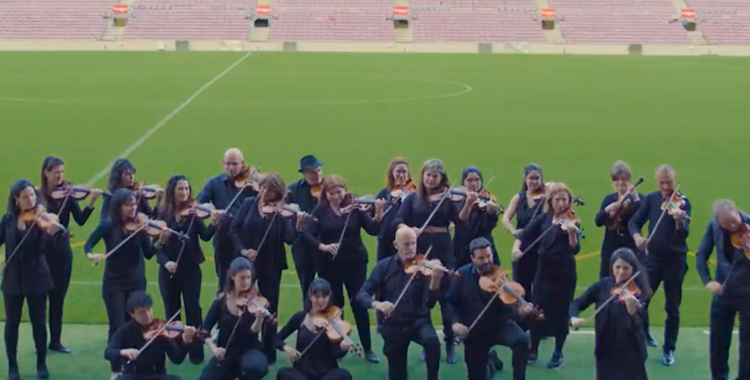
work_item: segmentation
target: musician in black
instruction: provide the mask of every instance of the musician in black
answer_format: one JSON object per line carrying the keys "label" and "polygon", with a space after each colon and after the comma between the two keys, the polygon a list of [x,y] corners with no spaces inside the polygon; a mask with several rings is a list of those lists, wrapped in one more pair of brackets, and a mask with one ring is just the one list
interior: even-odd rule
{"label": "musician in black", "polygon": [[[688,249],[686,240],[689,234],[689,226],[691,211],[690,202],[684,194],[676,191],[676,174],[670,165],[662,165],[655,171],[655,178],[660,190],[649,193],[642,201],[637,213],[631,219],[628,226],[630,234],[634,237],[638,249],[646,253],[644,264],[647,270],[651,288],[656,292],[660,284],[664,282],[666,320],[664,338],[662,363],[666,366],[674,365],[676,344],[679,328],[683,281],[688,268],[686,257]],[[648,331],[649,325],[648,313],[644,313],[644,323],[649,345],[655,345],[655,341]],[[648,231],[648,238],[644,238],[640,233],[647,220],[649,224]]]}
{"label": "musician in black", "polygon": [[[408,378],[407,359],[409,344],[413,341],[423,347],[426,356],[427,380],[437,380],[440,360],[440,344],[430,318],[430,311],[441,297],[440,290],[443,271],[434,269],[429,279],[421,274],[412,275],[405,272],[406,264],[414,258],[417,252],[417,237],[412,228],[402,227],[397,230],[395,244],[397,254],[386,258],[378,262],[357,296],[356,302],[368,308],[373,308],[383,313],[385,318],[381,326],[381,332],[384,342],[383,353],[388,361],[388,380],[404,380]],[[377,299],[372,298],[377,295]]]}
{"label": "musician in black", "polygon": [[[488,364],[487,353],[494,345],[503,345],[511,348],[512,354],[513,380],[525,380],[529,349],[529,336],[512,320],[516,318],[524,318],[534,310],[530,304],[516,307],[507,306],[493,294],[482,290],[479,285],[480,277],[491,272],[495,267],[492,245],[487,239],[479,237],[470,243],[471,257],[472,262],[460,268],[457,277],[452,280],[447,295],[450,307],[450,313],[453,318],[452,329],[464,343],[465,348],[464,355],[469,380],[486,380],[492,376],[493,368]],[[482,312],[491,301],[489,308],[480,316]]]}
{"label": "musician in black", "polygon": [[132,319],[119,328],[110,341],[104,353],[105,360],[119,360],[123,362],[123,372],[115,380],[180,380],[179,376],[167,374],[165,362],[166,356],[173,364],[181,364],[187,355],[187,346],[192,344],[196,329],[191,326],[184,326],[184,332],[177,338],[173,339],[163,336],[158,336],[146,347],[148,341],[144,335],[146,331],[156,332],[152,311],[152,298],[144,292],[133,292],[128,299],[126,308]]}
{"label": "musician in black", "polygon": [[[742,248],[735,247],[732,242],[733,235],[736,239],[744,235],[747,240],[747,231],[744,226],[750,223],[750,216],[739,210],[731,200],[719,200],[714,203],[713,212],[715,217],[709,222],[696,254],[696,267],[704,284],[713,294],[710,312],[710,334],[709,338],[710,358],[710,371],[712,380],[727,380],[729,376],[728,360],[735,320],[738,312],[740,316],[740,367],[738,379],[750,378],[750,353],[748,332],[750,332],[750,273],[750,262]],[[707,263],[714,250],[716,251],[716,269],[712,279]]]}
{"label": "musician in black", "polygon": [[[115,161],[110,171],[108,182],[107,189],[110,194],[114,194],[117,190],[125,188],[134,192],[139,186],[135,179],[136,169],[132,162],[124,157]],[[136,191],[135,194],[137,206],[139,211],[149,216],[154,216],[155,210],[151,206],[148,201],[141,193]],[[109,212],[111,199],[106,196],[103,200],[100,216],[100,222],[104,220],[110,216]],[[156,201],[157,205],[160,202],[163,195],[163,191],[158,191]]]}

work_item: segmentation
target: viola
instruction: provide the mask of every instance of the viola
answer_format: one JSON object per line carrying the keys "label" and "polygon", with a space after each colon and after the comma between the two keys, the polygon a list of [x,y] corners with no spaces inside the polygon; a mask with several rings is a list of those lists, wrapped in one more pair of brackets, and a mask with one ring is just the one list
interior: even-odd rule
{"label": "viola", "polygon": [[146,215],[142,213],[138,213],[135,217],[125,223],[124,226],[125,230],[131,233],[141,230],[145,231],[149,236],[159,236],[164,228],[166,228],[174,235],[180,239],[186,241],[190,240],[188,236],[171,228],[167,228],[167,223],[163,221],[151,219]]}
{"label": "viola", "polygon": [[642,293],[639,288],[635,282],[632,281],[627,283],[624,287],[620,285],[616,286],[611,289],[611,295],[616,296],[619,302],[625,302],[626,295],[630,294],[637,297]]}
{"label": "viola", "polygon": [[736,232],[732,233],[730,237],[731,243],[735,248],[742,249],[746,256],[750,259],[750,225],[746,224],[742,224]]}
{"label": "viola", "polygon": [[407,274],[419,273],[425,276],[432,276],[433,272],[437,270],[441,271],[452,276],[457,277],[458,275],[456,271],[444,267],[439,259],[435,259],[429,260],[425,260],[426,254],[418,254],[404,263],[404,269]]}
{"label": "viola", "polygon": [[622,217],[628,209],[630,205],[634,200],[630,194],[631,189],[634,189],[645,181],[641,176],[637,181],[628,191],[627,193],[618,197],[618,202],[621,206],[609,217],[612,221],[608,227],[611,230],[617,230],[621,225],[622,221]]}
{"label": "viola", "polygon": [[[60,185],[51,190],[50,195],[51,198],[57,200],[64,199],[67,197],[80,201],[85,199],[91,194],[91,189],[86,185],[73,185],[69,182],[65,181]],[[112,196],[110,192],[103,191],[101,195],[107,198]]]}
{"label": "viola", "polygon": [[240,189],[244,189],[249,187],[258,192],[260,191],[259,184],[263,177],[262,173],[260,173],[258,169],[253,166],[249,166],[245,165],[238,175],[234,177],[234,183],[236,187]]}
{"label": "viola", "polygon": [[143,197],[144,199],[151,200],[156,198],[159,192],[163,191],[160,186],[155,184],[146,186],[142,182],[138,182],[133,184],[133,186],[129,188],[132,191]]}
{"label": "viola", "polygon": [[258,291],[254,288],[253,288],[241,293],[237,299],[236,302],[238,309],[254,314],[258,312],[263,313],[268,321],[273,324],[277,324],[277,319],[275,315],[268,310],[270,303],[266,298],[262,297]]}
{"label": "viola", "polygon": [[58,227],[61,230],[67,232],[67,228],[60,224],[59,217],[55,214],[47,212],[45,206],[39,205],[34,208],[27,210],[21,211],[18,217],[18,220],[28,225],[29,224],[34,223],[45,230],[54,225]]}
{"label": "viola", "polygon": [[497,265],[493,265],[492,270],[485,274],[482,274],[479,279],[479,286],[483,291],[496,294],[503,303],[509,305],[517,304],[523,306],[529,305],[533,307],[530,315],[532,318],[540,320],[544,318],[543,313],[538,307],[528,302],[523,298],[526,293],[522,285],[509,279],[507,272],[501,267]]}
{"label": "viola", "polygon": [[[173,321],[167,324],[167,321],[160,319],[153,319],[151,323],[143,328],[143,336],[146,341],[154,340],[157,336],[171,339],[181,338],[185,330],[183,323],[180,321]],[[196,329],[195,337],[201,341],[205,340],[210,335],[208,331],[204,329]]]}
{"label": "viola", "polygon": [[360,357],[362,357],[364,351],[362,347],[351,340],[350,336],[352,333],[352,325],[340,318],[341,310],[338,306],[330,306],[325,310],[315,315],[312,318],[313,325],[318,329],[323,331],[331,342],[340,344],[343,341],[347,341],[350,346],[350,350]]}
{"label": "viola", "polygon": [[185,217],[190,216],[194,216],[199,219],[203,220],[209,218],[214,210],[216,210],[215,206],[211,203],[207,203],[199,204],[197,202],[193,202],[193,203],[181,210],[179,214]]}

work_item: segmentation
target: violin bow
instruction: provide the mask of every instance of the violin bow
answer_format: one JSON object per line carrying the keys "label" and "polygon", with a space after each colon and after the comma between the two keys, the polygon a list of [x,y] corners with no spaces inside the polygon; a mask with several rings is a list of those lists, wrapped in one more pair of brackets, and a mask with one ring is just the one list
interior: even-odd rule
{"label": "violin bow", "polygon": [[445,192],[436,206],[423,224],[420,228],[420,234],[427,227],[429,223],[443,203],[450,195],[451,188],[452,190],[457,180],[458,179],[454,179],[453,183],[451,185]]}
{"label": "violin bow", "polygon": [[118,245],[108,252],[107,252],[102,260],[94,262],[92,266],[97,266],[102,261],[104,261],[110,256],[118,249],[131,239],[137,235],[137,233],[138,233],[146,227],[148,223],[143,223],[140,227],[131,234],[121,241]]}
{"label": "violin bow", "polygon": [[[355,210],[353,207],[352,209],[348,214],[338,242],[337,244],[339,249],[340,249],[347,229],[350,221],[351,216]],[[336,258],[338,255],[338,251],[337,249],[337,253],[332,255],[332,260]],[[352,206],[357,201],[355,200],[353,200]],[[356,190],[358,191],[355,193],[358,193],[359,185]]]}
{"label": "violin bow", "polygon": [[[646,246],[644,250],[646,255],[649,255],[648,245],[650,241],[649,240],[654,234],[661,223],[669,208],[669,207],[668,203],[667,205],[662,212],[653,229],[649,235],[648,233]],[[673,198],[676,193],[677,195],[678,188],[679,190],[680,183],[678,183],[675,188],[673,192],[669,197],[666,202],[671,202],[672,196]]]}
{"label": "violin bow", "polygon": [[[416,277],[418,271],[415,271],[411,276],[407,283],[394,304],[394,311],[404,296],[406,292],[410,285]],[[422,261],[426,260],[431,252],[433,246],[431,245],[430,245]],[[385,318],[388,319],[387,315]]]}
{"label": "violin bow", "polygon": [[[321,328],[317,333],[314,338],[303,350],[300,354],[300,358],[301,357],[306,354],[313,345],[325,332],[326,328]],[[338,312],[334,315],[333,319],[337,318],[343,311],[343,308],[340,308]]]}
{"label": "violin bow", "polygon": [[138,356],[156,340],[160,335],[169,325],[171,323],[180,315],[181,309],[178,310],[164,325],[159,328],[154,336],[148,341],[146,343],[142,348],[138,350],[138,355],[137,353],[136,359],[132,359],[128,360],[127,364],[130,364],[134,360],[136,360]]}
{"label": "violin bow", "polygon": [[[595,317],[599,312],[613,300],[617,297],[617,294],[613,294],[601,305],[596,309],[592,315],[584,319],[585,322],[589,321]],[[624,283],[618,286],[617,290],[623,290],[642,272],[638,271],[629,279]]]}
{"label": "violin bow", "polygon": [[16,246],[9,256],[8,256],[3,265],[3,272],[5,272],[7,265],[11,260],[19,251],[19,249],[22,245],[29,235],[31,231],[37,224],[35,223],[28,227],[27,231],[24,235],[21,240]]}
{"label": "violin bow", "polygon": [[228,211],[231,207],[237,200],[238,199],[240,194],[247,188],[252,181],[253,175],[259,171],[263,164],[261,162],[258,167],[253,173],[250,173],[250,177],[240,189],[235,196],[230,202],[228,206],[226,207],[225,211],[229,212]]}
{"label": "violin bow", "polygon": [[[175,263],[179,268],[179,263],[184,252],[186,246],[186,242],[185,240],[181,240],[181,247],[177,258],[175,262]],[[186,236],[188,236],[194,223],[196,216],[195,212],[192,216],[191,220],[185,233]],[[170,279],[172,279],[175,273],[170,273]]]}

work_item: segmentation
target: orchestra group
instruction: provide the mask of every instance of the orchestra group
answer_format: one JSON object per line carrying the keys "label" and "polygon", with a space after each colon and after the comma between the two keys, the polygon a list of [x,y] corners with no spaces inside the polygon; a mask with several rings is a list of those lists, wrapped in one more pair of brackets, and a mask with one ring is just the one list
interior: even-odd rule
{"label": "orchestra group", "polygon": [[[376,365],[381,360],[373,350],[368,309],[374,309],[390,380],[407,380],[409,343],[421,345],[427,380],[438,380],[442,355],[449,366],[457,364],[457,345],[462,345],[468,380],[488,380],[504,367],[494,347],[507,346],[512,352],[512,379],[522,380],[543,353],[548,370],[563,367],[565,342],[571,328],[594,325],[597,380],[646,380],[647,346],[658,346],[649,329],[648,310],[650,298],[663,282],[667,318],[662,349],[662,364],[674,366],[691,215],[690,201],[680,190],[673,167],[662,165],[655,170],[656,191],[641,195],[627,164],[618,160],[610,172],[614,192],[604,197],[594,223],[605,228],[598,280],[576,299],[576,259],[584,232],[573,206],[585,204],[562,182],[545,182],[539,164],[525,166],[520,190],[504,209],[488,189],[490,182],[476,166],[464,168],[460,180],[450,181],[442,160],[428,159],[415,179],[408,161],[394,158],[387,169],[384,188],[375,196],[358,196],[340,175],[323,175],[323,163],[311,154],[300,159],[300,179],[288,186],[282,177],[246,164],[241,151],[233,147],[223,155],[224,172],[209,179],[198,193],[188,177],[174,174],[163,187],[137,182],[135,165],[125,158],[114,162],[105,191],[64,180],[65,161],[52,155],[42,162],[40,183],[20,179],[11,185],[7,211],[0,222],[0,243],[5,245],[2,286],[9,379],[20,379],[17,350],[24,300],[28,308],[37,356],[37,378],[48,379],[46,352],[72,353],[61,341],[64,302],[70,281],[73,256],[68,228],[72,219],[82,227],[94,211],[98,197],[103,199],[100,221],[82,248],[94,267],[103,264],[102,296],[109,323],[108,345],[104,353],[114,379],[179,379],[166,371],[166,358],[179,365],[188,357],[192,363],[204,365],[199,379],[263,379],[282,351],[292,364],[275,372],[279,380],[351,380],[353,375],[338,363],[348,352]],[[714,293],[710,314],[710,371],[712,380],[727,380],[729,351],[736,314],[741,317],[739,379],[750,379],[750,217],[728,200],[718,200],[696,256],[696,267],[707,289]],[[282,273],[289,268],[285,246],[290,245],[303,300],[300,311],[277,322]],[[212,241],[219,292],[205,315],[200,303],[204,256],[200,241]],[[159,266],[158,283],[164,306],[164,319],[157,318],[147,288],[145,261],[155,257]],[[492,234],[499,222],[513,236],[512,265],[501,263]],[[361,232],[377,237],[377,262],[367,274],[369,256]],[[430,316],[435,305],[440,305],[444,344],[439,338]],[[539,352],[540,340],[554,338],[552,355]],[[706,265],[714,250],[718,264],[713,277]],[[355,326],[344,320],[345,304],[350,307]],[[212,356],[205,364],[204,344]],[[350,335],[357,328],[356,342]]]}

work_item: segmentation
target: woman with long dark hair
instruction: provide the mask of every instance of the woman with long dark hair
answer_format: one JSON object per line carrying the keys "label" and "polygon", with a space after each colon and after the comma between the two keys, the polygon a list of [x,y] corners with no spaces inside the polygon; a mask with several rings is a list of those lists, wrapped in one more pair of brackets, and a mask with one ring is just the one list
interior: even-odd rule
{"label": "woman with long dark hair", "polygon": [[[286,186],[283,179],[276,173],[267,173],[259,184],[259,196],[246,199],[243,203],[232,222],[229,234],[232,239],[236,252],[245,257],[252,263],[258,274],[257,281],[259,291],[269,302],[269,310],[272,314],[277,312],[280,293],[282,272],[288,268],[285,244],[291,245],[296,241],[299,235],[289,220],[282,218],[278,213],[278,209],[282,206],[286,192]],[[275,336],[278,327],[267,322],[263,330],[263,346],[270,365],[276,362]]]}
{"label": "woman with long dark hair", "polygon": [[[595,351],[597,380],[648,380],[645,364],[647,358],[646,335],[643,326],[643,315],[646,311],[643,303],[653,295],[647,277],[647,272],[633,251],[628,248],[620,248],[613,253],[610,260],[610,274],[591,285],[585,292],[571,303],[570,312],[572,325],[577,328],[585,323],[586,319],[579,318],[580,312],[594,304],[598,307],[604,306],[595,318]],[[616,296],[616,300],[603,306],[612,296]],[[633,285],[627,286],[628,280]]]}
{"label": "woman with long dark hair", "polygon": [[251,263],[245,257],[237,257],[230,263],[224,287],[220,297],[213,302],[205,317],[203,327],[206,331],[211,331],[214,326],[218,325],[218,338],[216,344],[211,337],[206,338],[204,342],[210,349],[214,357],[209,362],[201,373],[199,380],[222,380],[239,378],[241,380],[260,380],[268,374],[268,361],[266,355],[263,353],[259,335],[266,316],[261,312],[254,313],[243,312],[242,308],[244,295],[251,290],[255,281],[255,271]]}
{"label": "woman with long dark hair", "polygon": [[[489,204],[484,208],[475,207],[470,205],[471,209],[468,220],[464,223],[455,226],[454,237],[455,256],[457,263],[456,267],[461,267],[472,262],[471,257],[471,253],[469,248],[470,242],[477,238],[481,237],[490,242],[495,264],[500,264],[499,257],[497,252],[492,234],[498,223],[499,217],[499,208],[497,205]],[[481,172],[477,167],[469,166],[462,170],[462,184],[467,191],[476,192],[481,192],[484,188],[484,180]],[[456,205],[462,210],[467,200],[465,199]]]}
{"label": "woman with long dark hair", "polygon": [[[286,353],[292,363],[292,367],[281,368],[277,373],[277,380],[351,380],[352,376],[348,370],[338,367],[338,361],[345,356],[350,347],[346,339],[339,342],[332,342],[325,333],[316,340],[319,329],[314,320],[326,314],[333,305],[332,298],[332,290],[330,284],[324,279],[319,278],[313,281],[304,302],[304,310],[295,313],[280,331],[276,337],[276,347]],[[294,348],[283,341],[297,331],[296,344]]]}
{"label": "woman with long dark hair", "polygon": [[[373,236],[378,234],[384,210],[384,200],[377,200],[375,204],[375,216],[371,218],[369,213],[358,208],[354,194],[348,193],[346,185],[342,178],[335,175],[324,177],[322,184],[320,203],[310,215],[318,222],[309,223],[309,227],[304,234],[311,246],[319,248],[315,255],[316,271],[320,277],[326,279],[331,284],[334,304],[340,308],[344,308],[344,285],[350,300],[355,298],[367,277],[368,254],[361,238],[362,230]],[[379,359],[372,349],[369,315],[366,309],[357,302],[350,303],[367,361],[379,364]]]}
{"label": "woman with long dark hair", "polygon": [[[42,166],[39,193],[40,197],[47,206],[49,212],[57,215],[62,226],[69,228],[71,218],[80,226],[84,225],[92,214],[96,201],[102,193],[99,189],[90,189],[88,205],[82,210],[77,199],[68,196],[62,199],[54,199],[51,192],[71,185],[64,180],[65,163],[61,158],[54,156],[47,156],[44,160]],[[49,349],[62,353],[69,353],[73,351],[63,345],[61,340],[64,303],[71,277],[73,256],[70,244],[70,235],[63,233],[61,237],[67,241],[60,246],[60,250],[47,257],[53,281],[54,287],[49,293],[49,326],[50,340]]]}
{"label": "woman with long dark hair", "polygon": [[[149,216],[154,216],[156,210],[151,207],[147,200],[138,189],[139,185],[135,179],[136,169],[130,160],[122,158],[115,161],[111,169],[108,181],[108,185],[107,189],[112,195],[119,189],[124,188],[133,191],[136,200],[137,208],[140,212]],[[103,202],[100,220],[103,220],[109,216],[109,198],[105,198]],[[156,204],[159,204],[164,194],[163,190],[158,189],[156,196]]]}
{"label": "woman with long dark hair", "polygon": [[[153,257],[155,253],[153,239],[143,232],[131,232],[125,229],[125,225],[130,222],[135,221],[139,212],[137,207],[136,198],[132,191],[122,188],[114,192],[109,202],[109,211],[107,215],[90,235],[84,246],[84,251],[88,259],[95,263],[105,260],[102,288],[102,295],[109,320],[109,340],[120,326],[131,320],[125,306],[127,299],[133,292],[146,290],[145,260]],[[93,253],[94,247],[104,238],[106,252],[111,252],[110,257],[97,253]],[[169,236],[169,232],[165,230],[160,236],[156,244],[157,248],[165,244]],[[111,368],[113,376],[121,370],[121,364],[119,360],[111,360]],[[114,251],[111,251],[125,240],[129,239]],[[129,238],[134,233],[138,235]]]}
{"label": "woman with long dark hair", "polygon": [[[376,196],[377,199],[383,199],[387,201],[386,208],[389,211],[384,216],[377,239],[377,260],[379,261],[395,254],[396,252],[394,245],[395,235],[395,231],[392,227],[392,222],[398,212],[404,197],[417,188],[412,179],[408,161],[403,158],[398,157],[391,160],[386,174],[385,187]],[[394,197],[394,193],[399,195]]]}
{"label": "woman with long dark hair", "polygon": [[[202,311],[200,305],[200,295],[202,283],[202,272],[200,266],[205,260],[199,240],[210,241],[213,235],[220,216],[219,212],[214,210],[211,214],[211,224],[207,228],[204,222],[196,217],[194,212],[190,215],[184,215],[183,212],[191,210],[195,201],[192,195],[192,188],[188,178],[183,175],[174,175],[168,180],[163,200],[158,209],[158,219],[166,222],[168,227],[187,236],[189,241],[182,240],[174,236],[170,236],[161,249],[156,251],[157,261],[160,265],[159,276],[159,288],[164,301],[165,315],[169,317],[182,309],[185,313],[188,326],[198,327],[202,326]],[[204,357],[203,348],[198,345],[192,345],[189,354],[191,362],[195,364],[203,362]]]}
{"label": "woman with long dark hair", "polygon": [[0,221],[0,245],[5,245],[5,260],[0,288],[2,289],[5,315],[5,345],[8,364],[8,377],[12,380],[20,379],[17,357],[18,337],[24,299],[27,303],[37,355],[37,376],[41,379],[46,379],[50,376],[46,366],[47,340],[47,332],[45,324],[46,302],[48,293],[54,286],[47,257],[58,253],[67,241],[62,230],[57,224],[51,223],[43,228],[37,224],[36,219],[25,221],[21,214],[30,213],[39,215],[45,211],[32,183],[26,180],[18,180],[11,186],[6,212]]}

